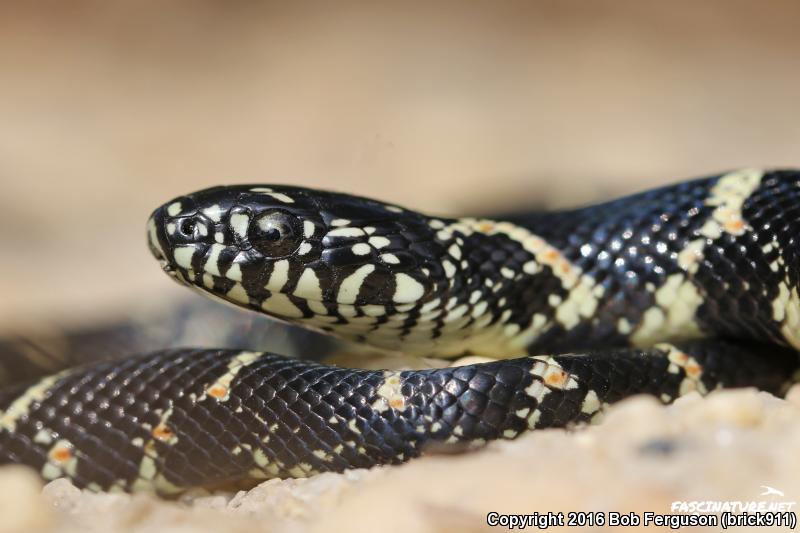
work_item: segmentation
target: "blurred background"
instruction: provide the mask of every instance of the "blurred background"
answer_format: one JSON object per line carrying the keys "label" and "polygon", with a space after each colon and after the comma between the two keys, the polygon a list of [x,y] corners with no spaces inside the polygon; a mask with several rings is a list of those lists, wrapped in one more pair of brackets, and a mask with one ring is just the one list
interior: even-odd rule
{"label": "blurred background", "polygon": [[106,0],[0,2],[0,331],[49,322],[92,323],[146,304],[164,308],[186,293],[163,275],[145,246],[144,223],[151,209],[175,195],[212,185],[239,182],[282,182],[354,192],[425,210],[449,214],[579,204],[654,185],[742,166],[796,166],[800,158],[800,34],[797,30],[800,3],[789,1],[648,1],[634,0],[400,3]]}

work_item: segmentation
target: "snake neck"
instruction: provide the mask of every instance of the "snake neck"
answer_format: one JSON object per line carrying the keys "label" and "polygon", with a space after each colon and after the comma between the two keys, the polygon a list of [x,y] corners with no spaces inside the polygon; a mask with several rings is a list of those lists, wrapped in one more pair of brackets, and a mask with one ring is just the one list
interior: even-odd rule
{"label": "snake neck", "polygon": [[[558,306],[558,318],[574,325],[593,314],[592,291],[599,291],[591,279],[583,275],[559,251],[525,228],[506,222],[474,218],[447,219],[431,217],[425,221],[430,231],[429,238],[409,245],[417,267],[410,273],[385,271],[368,264],[331,283],[339,288],[332,293],[336,300],[324,302],[306,299],[299,305],[310,309],[312,313],[297,313],[298,294],[311,292],[300,286],[309,282],[316,286],[333,277],[320,266],[311,274],[308,267],[296,272],[289,268],[274,287],[289,291],[292,301],[273,296],[259,305],[262,310],[295,323],[332,333],[342,338],[385,350],[429,357],[447,357],[470,354],[507,358],[525,354],[533,341],[552,324],[551,308]],[[392,287],[391,297],[376,301],[361,301],[360,296],[385,292],[374,287]]]}
{"label": "snake neck", "polygon": [[529,229],[509,222],[477,218],[460,218],[440,229],[436,237],[447,247],[448,255],[441,259],[445,271],[447,284],[443,294],[426,303],[428,307],[436,304],[435,317],[442,325],[426,342],[435,354],[444,356],[467,353],[502,358],[525,354],[558,322],[571,329],[592,317],[603,294],[603,288],[560,250]]}
{"label": "snake neck", "polygon": [[[431,217],[426,221],[433,234],[424,244],[411,244],[418,265],[413,274],[378,272],[371,264],[361,268],[338,282],[337,302],[323,304],[306,300],[302,305],[310,307],[314,313],[296,314],[298,284],[280,279],[279,285],[292,291],[294,302],[284,308],[285,297],[267,300],[268,312],[296,323],[332,333],[342,338],[385,350],[429,357],[448,357],[469,354],[506,358],[527,354],[535,343],[557,327],[569,332],[592,318],[605,290],[561,251],[527,228],[508,222],[475,218],[445,219]],[[351,294],[369,294],[373,286],[392,286],[392,301],[358,302]],[[312,277],[307,268],[301,272],[288,274],[289,279],[311,280],[315,285],[327,277],[316,270]],[[345,302],[341,289],[362,271],[367,273],[354,283]],[[571,335],[562,335],[563,341]]]}

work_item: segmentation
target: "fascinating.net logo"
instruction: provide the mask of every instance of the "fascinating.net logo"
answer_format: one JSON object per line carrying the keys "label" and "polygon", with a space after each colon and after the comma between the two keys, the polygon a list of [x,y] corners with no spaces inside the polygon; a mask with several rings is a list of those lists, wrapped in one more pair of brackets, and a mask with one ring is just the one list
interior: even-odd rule
{"label": "fascinating.net logo", "polygon": [[[753,513],[786,512],[791,511],[796,507],[797,501],[772,498],[757,500],[707,500],[675,501],[671,502],[671,511],[679,513],[699,514],[728,512],[737,513]],[[765,496],[781,498],[785,497],[784,492],[772,486],[762,485],[759,496]]]}

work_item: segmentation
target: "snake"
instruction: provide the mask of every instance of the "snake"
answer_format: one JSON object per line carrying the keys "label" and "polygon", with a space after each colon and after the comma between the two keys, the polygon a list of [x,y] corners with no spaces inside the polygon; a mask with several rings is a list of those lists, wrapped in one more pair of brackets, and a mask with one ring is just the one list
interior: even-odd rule
{"label": "snake", "polygon": [[345,339],[355,350],[441,361],[440,365],[372,370],[339,366],[315,357],[291,358],[268,352],[225,348],[175,348],[79,365],[0,389],[0,463],[28,464],[46,481],[62,477],[89,491],[152,492],[168,496],[196,487],[215,487],[402,463],[425,454],[470,452],[496,439],[511,439],[541,428],[565,428],[572,431],[600,420],[608,405],[635,394],[650,394],[666,404],[683,395],[733,387],[754,387],[781,396],[796,378],[800,345],[800,171],[742,169],[665,186],[589,206],[488,217],[442,217],[355,195],[282,185],[223,185],[180,196],[155,209],[146,224],[149,249],[171,279],[215,300]]}

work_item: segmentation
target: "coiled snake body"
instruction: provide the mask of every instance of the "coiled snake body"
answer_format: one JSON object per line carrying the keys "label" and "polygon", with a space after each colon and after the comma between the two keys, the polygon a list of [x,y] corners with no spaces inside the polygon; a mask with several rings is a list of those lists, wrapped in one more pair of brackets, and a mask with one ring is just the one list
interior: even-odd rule
{"label": "coiled snake body", "polygon": [[800,348],[800,281],[797,260],[800,230],[800,172],[744,170],[658,189],[582,209],[491,219],[434,217],[368,199],[295,187],[250,185],[217,187],[178,198],[157,209],[148,222],[148,244],[166,272],[179,282],[227,302],[318,329],[383,350],[428,357],[488,356],[498,361],[424,370],[376,371],[342,368],[265,353],[210,349],[177,349],[80,367],[0,391],[0,461],[30,464],[46,479],[68,477],[78,486],[99,490],[178,492],[187,488],[403,462],[435,446],[475,446],[495,438],[513,438],[530,429],[559,426],[593,420],[607,404],[635,393],[651,393],[666,403],[690,391],[704,393],[719,387],[753,386],[783,394],[797,368],[796,348]]}

